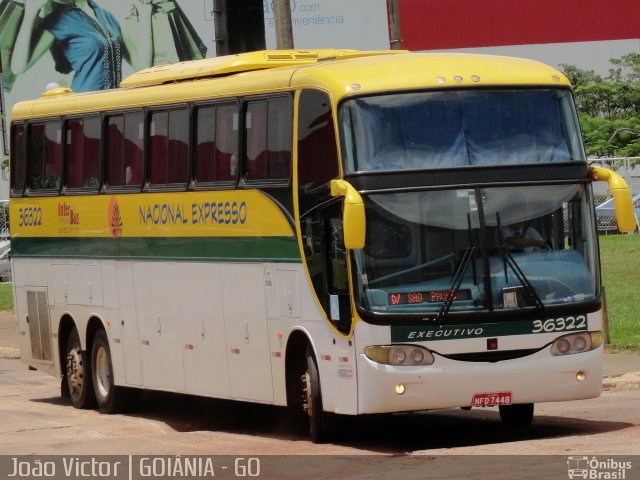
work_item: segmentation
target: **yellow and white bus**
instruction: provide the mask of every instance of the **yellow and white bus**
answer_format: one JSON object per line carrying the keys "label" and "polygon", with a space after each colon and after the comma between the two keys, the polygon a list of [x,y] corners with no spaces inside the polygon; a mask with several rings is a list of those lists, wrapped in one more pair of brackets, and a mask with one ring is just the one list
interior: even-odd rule
{"label": "yellow and white bus", "polygon": [[23,362],[58,377],[75,408],[98,407],[104,414],[122,410],[136,389],[152,389],[292,407],[308,414],[312,439],[318,443],[333,437],[336,416],[495,405],[507,424],[530,424],[534,403],[588,398],[600,395],[602,366],[602,296],[591,184],[594,179],[608,180],[614,192],[622,230],[635,228],[627,185],[615,173],[587,167],[570,85],[558,71],[533,61],[487,56],[322,50],[257,52],[156,67],[132,75],[116,90],[79,94],[60,87],[13,108],[11,128],[11,223],[15,303]]}

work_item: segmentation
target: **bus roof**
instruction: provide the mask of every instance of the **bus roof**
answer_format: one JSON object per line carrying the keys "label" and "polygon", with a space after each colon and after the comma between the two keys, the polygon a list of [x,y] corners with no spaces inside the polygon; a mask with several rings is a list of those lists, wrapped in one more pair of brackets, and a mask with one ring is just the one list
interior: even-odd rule
{"label": "bus roof", "polygon": [[288,50],[260,51],[191,61],[170,65],[164,65],[156,66],[142,70],[128,77],[121,82],[121,87],[129,87],[150,86],[197,79],[219,77],[238,73],[283,67],[291,67],[315,64],[322,61],[351,59],[366,56],[387,55],[397,53],[393,51],[373,51],[339,50],[325,49],[327,50]]}
{"label": "bus roof", "polygon": [[257,52],[199,60],[149,68],[134,74],[124,80],[119,89],[75,94],[67,87],[45,92],[39,99],[17,103],[12,113],[12,120],[64,114],[68,115],[98,111],[114,110],[151,105],[177,103],[290,90],[305,87],[316,87],[330,92],[336,102],[346,96],[403,90],[508,86],[529,86],[570,87],[569,81],[556,69],[532,60],[498,56],[439,53],[414,53],[403,51],[301,50]]}

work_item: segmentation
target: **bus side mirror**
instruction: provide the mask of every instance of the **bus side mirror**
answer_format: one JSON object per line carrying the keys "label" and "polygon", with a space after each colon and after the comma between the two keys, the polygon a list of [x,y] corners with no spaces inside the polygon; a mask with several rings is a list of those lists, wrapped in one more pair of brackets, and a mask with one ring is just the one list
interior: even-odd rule
{"label": "bus side mirror", "polygon": [[331,195],[334,197],[339,196],[344,197],[343,224],[344,244],[347,249],[363,249],[365,244],[366,221],[364,205],[363,201],[359,193],[346,180],[331,180]]}
{"label": "bus side mirror", "polygon": [[593,180],[598,181],[607,181],[614,200],[616,217],[619,231],[624,233],[636,231],[636,220],[632,198],[630,190],[625,180],[618,174],[606,168],[595,166],[590,166],[589,171]]}

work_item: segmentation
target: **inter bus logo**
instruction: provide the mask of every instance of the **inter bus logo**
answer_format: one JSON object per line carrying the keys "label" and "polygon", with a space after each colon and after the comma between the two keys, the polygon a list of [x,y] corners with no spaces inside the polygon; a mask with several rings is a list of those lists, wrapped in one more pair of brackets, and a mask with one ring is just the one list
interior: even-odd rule
{"label": "inter bus logo", "polygon": [[65,202],[58,202],[57,211],[59,227],[57,231],[61,234],[74,234],[79,232],[80,226],[80,216],[77,207],[74,206]]}
{"label": "inter bus logo", "polygon": [[114,239],[121,237],[122,231],[123,223],[119,207],[117,202],[116,197],[111,197],[108,208],[108,219],[109,227],[111,235]]}

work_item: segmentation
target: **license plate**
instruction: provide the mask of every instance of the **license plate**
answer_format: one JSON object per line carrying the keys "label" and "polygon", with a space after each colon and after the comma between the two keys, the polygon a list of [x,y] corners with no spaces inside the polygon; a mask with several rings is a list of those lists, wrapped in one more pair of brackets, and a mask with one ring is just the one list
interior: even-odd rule
{"label": "license plate", "polygon": [[472,406],[476,406],[479,407],[483,406],[512,405],[512,396],[511,392],[498,392],[496,393],[486,393],[474,394],[472,402]]}

